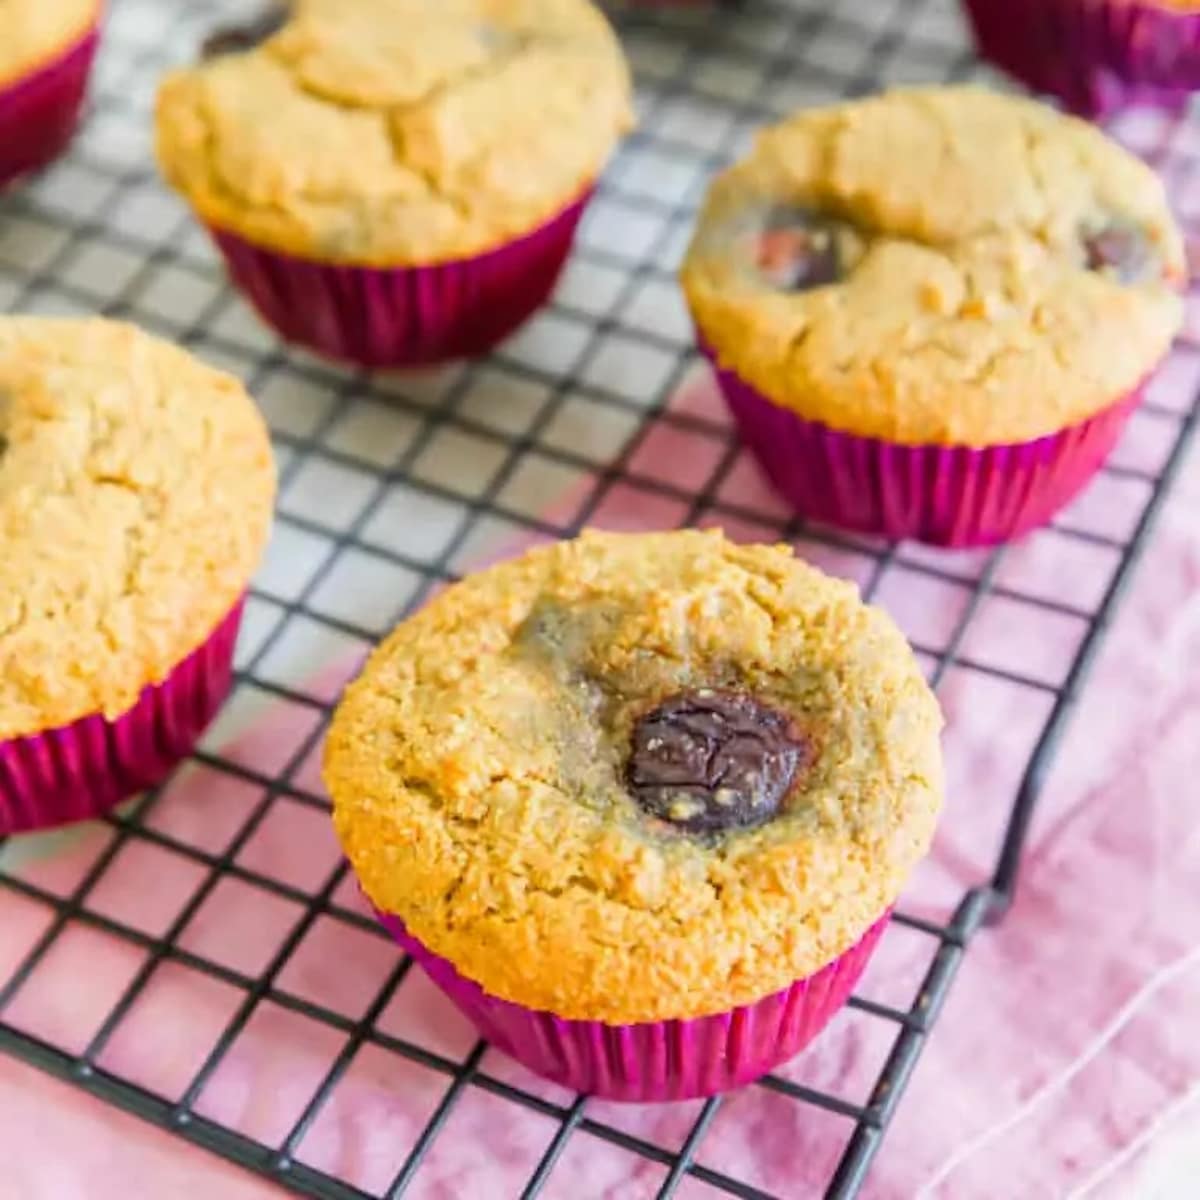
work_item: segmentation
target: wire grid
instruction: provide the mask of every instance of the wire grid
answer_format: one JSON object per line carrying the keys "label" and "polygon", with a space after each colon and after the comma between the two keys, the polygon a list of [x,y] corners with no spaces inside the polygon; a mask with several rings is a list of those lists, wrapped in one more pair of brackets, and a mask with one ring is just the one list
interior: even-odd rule
{"label": "wire grid", "polygon": [[[1004,797],[995,876],[954,899],[943,920],[898,910],[884,941],[902,931],[921,943],[919,981],[909,1003],[854,996],[846,1017],[884,1030],[886,1052],[866,1096],[851,1099],[780,1074],[756,1086],[841,1120],[845,1131],[824,1194],[844,1198],[857,1193],[972,936],[1009,903],[1026,826],[1059,736],[1196,420],[1190,387],[1150,400],[1136,420],[1156,432],[1157,456],[1148,467],[1114,458],[1097,484],[1131,491],[1121,531],[1089,527],[1074,508],[1038,538],[1110,560],[1106,584],[1085,604],[1006,577],[1006,551],[964,559],[802,527],[765,499],[760,506],[727,494],[745,460],[716,409],[679,403],[698,367],[674,283],[674,272],[708,174],[744,148],[753,129],[803,103],[866,92],[886,82],[968,79],[979,73],[950,0],[759,3],[723,10],[635,8],[616,14],[636,71],[641,125],[607,171],[554,304],[488,360],[439,372],[394,378],[342,372],[276,344],[229,289],[208,245],[185,210],[159,186],[148,155],[154,82],[166,63],[187,59],[211,28],[238,14],[236,4],[113,0],[87,124],[69,157],[27,187],[0,199],[0,301],[9,311],[102,312],[134,319],[244,376],[269,418],[282,472],[277,533],[248,605],[234,696],[192,761],[168,784],[101,822],[67,878],[43,878],[10,845],[0,847],[0,914],[24,903],[42,915],[38,932],[0,983],[0,1048],[304,1195],[335,1200],[404,1194],[469,1098],[480,1093],[543,1116],[552,1131],[531,1161],[521,1196],[539,1195],[572,1142],[585,1134],[657,1167],[657,1195],[670,1197],[687,1175],[731,1196],[764,1197],[769,1192],[704,1160],[705,1139],[722,1110],[720,1097],[699,1104],[671,1145],[623,1127],[604,1106],[539,1087],[472,1039],[456,1052],[388,1031],[382,1020],[410,980],[409,961],[387,952],[370,994],[349,1011],[304,993],[288,974],[319,928],[388,950],[336,857],[300,874],[253,852],[282,810],[324,825],[327,804],[311,769],[338,680],[312,674],[321,661],[349,661],[437,587],[498,546],[573,534],[636,507],[645,525],[724,523],[830,552],[852,566],[869,598],[914,585],[957,590],[963,602],[935,645],[915,642],[935,686],[964,671],[1034,696],[1042,706],[1023,780]],[[366,1190],[305,1162],[305,1141],[365,1050],[430,1071],[440,1080],[438,1099],[386,1182]],[[203,1113],[204,1090],[265,1006],[301,1016],[334,1039],[328,1060],[286,1131],[255,1136]],[[171,1088],[157,1088],[106,1067],[105,1053],[169,965],[227,988],[233,1000],[201,1060]],[[31,981],[64,956],[81,928],[128,949],[133,961],[93,1029],[55,1037],[10,1017]],[[1023,616],[1072,623],[1075,649],[1054,678],[968,650],[982,609],[1000,601]],[[294,915],[260,963],[232,965],[188,933],[228,888],[238,897],[225,922],[265,923],[274,905]],[[136,881],[137,854],[187,882],[172,913],[150,917],[103,902],[117,868]],[[1162,123],[1143,146],[1184,194],[1195,167],[1182,128]],[[180,823],[180,798],[205,803],[218,786],[238,789],[245,803],[218,833],[199,831],[215,812]],[[265,710],[288,713],[286,750],[263,758],[235,736]],[[688,473],[673,477],[658,447],[667,430]],[[1200,375],[1198,348],[1188,341],[1177,352],[1193,384]]]}

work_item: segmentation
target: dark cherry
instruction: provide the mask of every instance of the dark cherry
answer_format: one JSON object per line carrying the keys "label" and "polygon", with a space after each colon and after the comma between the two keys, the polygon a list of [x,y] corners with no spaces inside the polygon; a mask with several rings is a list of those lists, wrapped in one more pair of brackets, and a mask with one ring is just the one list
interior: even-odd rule
{"label": "dark cherry", "polygon": [[1114,222],[1083,237],[1083,242],[1087,268],[1094,271],[1111,270],[1122,284],[1131,284],[1145,278],[1152,265],[1154,257],[1149,240],[1143,231],[1133,224]]}
{"label": "dark cherry", "polygon": [[775,816],[809,755],[809,746],[788,716],[741,692],[700,688],[673,696],[636,720],[626,772],[628,788],[644,811],[689,834],[712,834],[759,825]]}
{"label": "dark cherry", "polygon": [[769,215],[766,228],[759,236],[756,247],[756,264],[761,273],[775,286],[784,291],[803,291],[825,286],[840,279],[844,273],[838,249],[836,225],[827,219],[802,209],[781,209]]}
{"label": "dark cherry", "polygon": [[243,25],[233,26],[217,30],[202,44],[201,55],[204,59],[251,50],[280,30],[288,19],[288,8],[281,6],[272,6],[254,20]]}

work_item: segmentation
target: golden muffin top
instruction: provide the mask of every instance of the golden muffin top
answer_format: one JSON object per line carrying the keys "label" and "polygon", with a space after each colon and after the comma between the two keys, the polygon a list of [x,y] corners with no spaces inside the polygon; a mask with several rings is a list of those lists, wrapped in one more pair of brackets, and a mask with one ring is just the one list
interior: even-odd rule
{"label": "golden muffin top", "polygon": [[856,589],[797,561],[787,547],[737,546],[715,531],[645,535],[589,534],[491,568],[445,591],[387,638],[340,702],[324,759],[337,832],[362,885],[377,909],[397,915],[420,941],[494,996],[569,1018],[632,1022],[700,1016],[759,999],[822,967],[851,946],[887,910],[930,841],[942,793],[939,709],[902,635],[882,612],[860,602]]}
{"label": "golden muffin top", "polygon": [[48,64],[67,51],[86,34],[99,18],[100,0],[0,0],[0,87],[10,86],[23,76]]}
{"label": "golden muffin top", "polygon": [[1037,438],[1088,418],[1134,389],[1163,357],[1182,321],[1183,246],[1159,180],[1150,169],[1096,128],[1032,101],[968,88],[932,87],[896,91],[855,102],[803,111],[762,132],[749,156],[717,177],[708,194],[681,277],[701,335],[721,363],[776,403],[844,432],[912,444],[994,445]]}
{"label": "golden muffin top", "polygon": [[36,733],[100,711],[114,719],[133,705],[143,687],[161,680],[208,637],[241,596],[257,563],[269,530],[275,479],[269,438],[257,410],[238,381],[131,326],[107,321],[2,317],[0,321],[0,660],[0,739]]}
{"label": "golden muffin top", "polygon": [[620,135],[631,123],[630,81],[624,57],[606,20],[587,0],[304,0],[297,0],[278,30],[247,51],[218,54],[163,80],[157,106],[157,154],[166,176],[208,223],[267,247],[322,261],[380,266],[434,263],[478,254],[535,229],[579,197],[597,177]]}

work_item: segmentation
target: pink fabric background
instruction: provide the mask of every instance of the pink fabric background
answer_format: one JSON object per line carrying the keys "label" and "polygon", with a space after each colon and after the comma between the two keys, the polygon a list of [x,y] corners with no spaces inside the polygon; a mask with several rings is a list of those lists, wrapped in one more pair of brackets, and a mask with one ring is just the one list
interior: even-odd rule
{"label": "pink fabric background", "polygon": [[[1185,1147],[1198,1121],[1200,974],[1200,827],[1195,818],[1200,684],[1191,665],[1200,659],[1200,455],[1193,452],[1084,701],[1038,816],[1019,900],[1005,925],[975,943],[866,1188],[870,1198],[1126,1195],[1170,1146]],[[0,1196],[36,1200],[116,1200],[135,1176],[144,1195],[250,1197],[272,1190],[24,1068],[1,1061],[0,1088],[6,1158]],[[943,685],[951,789],[937,847],[905,899],[908,909],[943,918],[961,889],[986,872],[1012,789],[1049,701],[956,666]],[[364,1050],[299,1156],[366,1186],[381,1186],[393,1175],[443,1090],[438,1075]],[[785,1196],[811,1196],[845,1143],[847,1123],[758,1088],[728,1099],[701,1148],[700,1161]],[[339,1044],[323,1029],[266,1004],[200,1101],[201,1110],[263,1138],[281,1138]],[[553,1133],[552,1122],[472,1090],[417,1177],[414,1196],[515,1196]],[[161,968],[147,1008],[120,1028],[101,1061],[170,1093],[181,1087],[237,997],[179,968]],[[139,957],[77,927],[72,942],[17,995],[5,1017],[67,1045],[81,1046],[131,976]],[[347,1012],[360,1011],[394,960],[388,944],[347,926],[306,941],[279,985]],[[989,600],[962,654],[1056,682],[1070,659],[1079,624]],[[1084,607],[1095,602],[1114,556],[1045,532],[1010,553],[1000,581]],[[196,875],[135,846],[100,883],[89,905],[155,932],[196,883]],[[890,1026],[847,1013],[787,1074],[862,1100],[889,1044]],[[629,1198],[654,1194],[664,1171],[579,1133],[551,1178],[548,1196]],[[182,944],[253,973],[287,917],[232,896],[184,932]],[[253,840],[243,861],[312,887],[337,861],[319,815],[298,809]],[[918,643],[935,649],[951,631],[967,591],[895,567],[879,594]],[[454,1058],[468,1053],[473,1038],[421,977],[411,975],[380,1024]],[[236,788],[187,772],[154,820],[183,837],[219,839],[245,803]],[[931,952],[924,935],[893,927],[859,992],[905,1005]],[[67,890],[108,836],[96,825],[49,846],[18,868],[45,886]],[[680,1145],[698,1105],[631,1110],[596,1104],[588,1109],[667,1147]],[[298,718],[270,707],[225,744],[225,753],[261,763],[295,739]],[[1068,515],[1072,526],[1114,531],[1128,520],[1133,481],[1104,479]],[[0,899],[0,977],[41,931],[40,911],[5,894]],[[1136,418],[1116,462],[1151,467],[1164,451],[1172,422],[1145,414]],[[1153,396],[1179,405],[1200,376],[1200,355],[1180,356]],[[663,424],[649,434],[648,462],[687,462],[688,448]],[[608,526],[656,523],[629,494],[607,503],[599,518]],[[761,508],[774,502],[746,462],[730,473],[740,501]],[[871,560],[807,544],[801,549],[832,567],[862,577]],[[714,411],[709,382],[699,374],[678,396],[678,407]],[[553,1095],[490,1052],[482,1069]],[[960,552],[937,560],[970,578],[983,556]],[[334,663],[322,690],[331,691],[352,664]],[[716,1194],[692,1179],[683,1196]],[[311,762],[300,781],[318,787]],[[738,536],[757,532],[725,521]]]}

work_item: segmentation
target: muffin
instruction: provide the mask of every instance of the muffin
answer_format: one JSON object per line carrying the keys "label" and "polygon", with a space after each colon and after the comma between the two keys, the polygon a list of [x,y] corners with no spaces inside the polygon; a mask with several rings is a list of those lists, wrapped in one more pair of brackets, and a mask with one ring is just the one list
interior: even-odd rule
{"label": "muffin", "polygon": [[0,187],[27,172],[47,164],[64,150],[75,130],[99,36],[100,0],[8,0],[0,6]]}
{"label": "muffin", "polygon": [[980,53],[1035,90],[1054,95],[1073,111],[1085,116],[1105,116],[1131,103],[1149,103],[1173,109],[1181,109],[1200,87],[1200,2],[1196,0],[965,0]]}
{"label": "muffin", "polygon": [[861,603],[855,589],[797,561],[787,547],[737,546],[715,531],[635,535],[588,534],[488,569],[447,590],[388,637],[348,689],[334,717],[324,759],[337,833],[362,887],[387,927],[491,1042],[543,1075],[582,1092],[628,1100],[665,1100],[716,1093],[757,1078],[804,1047],[848,997],[910,870],[929,845],[942,792],[938,708],[901,634],[884,614]]}
{"label": "muffin", "polygon": [[520,325],[549,296],[596,178],[631,116],[629,73],[605,18],[583,0],[299,0],[288,13],[259,24],[249,34],[217,37],[202,63],[166,77],[157,104],[157,152],[163,171],[209,228],[236,282],[280,335],[331,358],[377,367],[424,364],[481,353]]}
{"label": "muffin", "polygon": [[717,177],[708,193],[681,275],[698,334],[741,433],[779,490],[807,517],[871,533],[952,545],[999,543],[1041,525],[1074,496],[1104,460],[1182,321],[1183,243],[1152,171],[1094,128],[1030,101],[964,88],[920,88],[799,113],[760,134],[749,156]]}
{"label": "muffin", "polygon": [[0,835],[92,817],[143,787],[158,782],[190,748],[227,693],[244,592],[268,534],[274,486],[271,449],[262,420],[238,382],[130,326],[105,321],[4,317],[0,319],[0,652]]}

